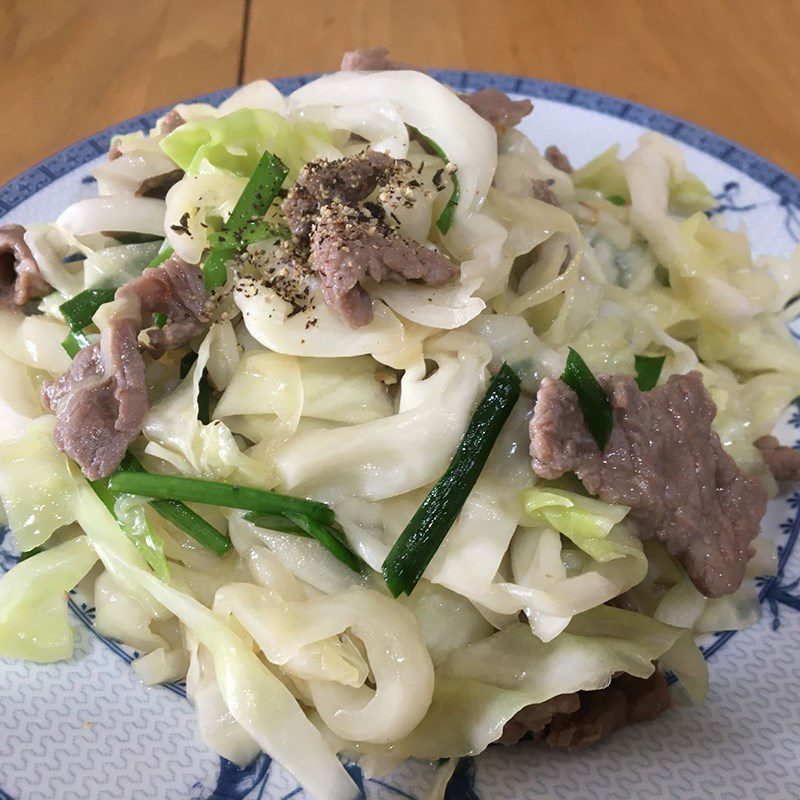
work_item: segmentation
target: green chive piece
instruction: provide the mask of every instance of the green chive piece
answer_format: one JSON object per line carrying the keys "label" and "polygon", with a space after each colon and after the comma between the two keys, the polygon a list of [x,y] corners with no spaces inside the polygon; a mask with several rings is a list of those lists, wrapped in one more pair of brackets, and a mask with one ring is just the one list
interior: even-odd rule
{"label": "green chive piece", "polygon": [[70,332],[61,344],[71,359],[74,359],[79,351],[91,345],[91,343],[83,333],[75,332]]}
{"label": "green chive piece", "polygon": [[503,364],[489,386],[472,417],[448,469],[431,490],[390,551],[382,566],[382,571],[387,585],[394,598],[403,593],[410,594],[420,579],[454,522],[476,482],[486,462],[498,436],[520,395],[520,378],[507,364]]}
{"label": "green chive piece", "polygon": [[61,304],[59,308],[61,313],[73,332],[79,332],[91,324],[94,315],[100,306],[112,301],[116,292],[116,288],[90,288],[83,291]]}
{"label": "green chive piece", "polygon": [[136,494],[152,498],[181,500],[263,513],[287,515],[292,512],[326,524],[334,523],[334,513],[327,505],[318,502],[248,487],[198,479],[128,471],[120,471],[111,476],[109,487],[111,491]]}
{"label": "green chive piece", "polygon": [[[203,264],[204,281],[207,289],[211,290],[223,285],[227,279],[227,262],[234,257],[238,250],[243,250],[251,242],[246,240],[246,234],[240,233],[237,240],[237,233],[250,229],[253,236],[264,238],[262,229],[250,227],[255,219],[264,215],[273,203],[288,174],[288,169],[278,157],[269,152],[265,151],[244,189],[222,231],[218,232],[212,239],[226,242],[212,247]],[[259,241],[255,237],[252,241]]]}
{"label": "green chive piece", "polygon": [[108,489],[109,478],[102,478],[89,482],[91,487],[110,513],[117,521],[123,531],[161,581],[167,581],[169,577],[169,570],[163,551],[163,541],[150,528],[149,524],[146,525],[147,535],[143,536],[134,532],[131,528],[120,520],[117,515],[115,505],[120,493],[114,493]]}
{"label": "green chive piece", "polygon": [[45,551],[42,546],[37,546],[29,550],[22,552],[18,560],[18,563],[21,563],[26,560]]}
{"label": "green chive piece", "polygon": [[611,403],[606,393],[582,358],[574,349],[570,346],[565,369],[561,378],[576,393],[583,416],[588,429],[601,451],[605,448],[611,433],[613,422]]}
{"label": "green chive piece", "polygon": [[206,288],[210,291],[224,285],[227,279],[227,262],[235,256],[235,251],[231,248],[219,246],[212,249],[208,254],[202,266],[203,277]]}
{"label": "green chive piece", "polygon": [[173,255],[174,251],[172,247],[167,245],[163,247],[145,268],[146,269],[155,268],[161,265]]}
{"label": "green chive piece", "polygon": [[225,226],[229,231],[243,226],[254,218],[263,216],[268,210],[277,196],[287,176],[289,171],[285,164],[276,156],[270,152],[265,151],[238,200]]}
{"label": "green chive piece", "polygon": [[349,547],[339,536],[336,531],[329,526],[321,523],[304,515],[299,514],[287,513],[286,516],[299,527],[316,540],[339,560],[356,572],[361,572],[361,566],[358,557],[351,551]]}
{"label": "green chive piece", "polygon": [[214,248],[219,246],[226,247],[236,250],[242,250],[252,244],[272,238],[286,238],[285,231],[281,226],[277,226],[263,220],[255,220],[233,230],[225,229],[209,234],[208,239],[210,245]]}
{"label": "green chive piece", "polygon": [[163,328],[167,321],[167,316],[162,312],[156,312],[152,314],[154,327]]}
{"label": "green chive piece", "polygon": [[613,194],[606,197],[607,201],[617,206],[622,206],[626,205],[626,199],[622,196],[617,194]]}
{"label": "green chive piece", "polygon": [[635,355],[635,361],[636,381],[639,388],[643,392],[648,391],[652,389],[657,385],[666,357],[665,355],[657,356]]}
{"label": "green chive piece", "polygon": [[261,514],[254,512],[249,512],[243,515],[243,518],[259,527],[269,530],[285,533],[289,533],[304,537],[311,538],[311,535],[284,516],[271,514]]}
{"label": "green chive piece", "polygon": [[361,571],[359,559],[350,549],[343,537],[336,529],[318,522],[302,515],[289,514],[285,516],[250,512],[244,515],[244,519],[251,522],[259,527],[274,531],[315,539],[327,549],[338,559],[357,572]]}
{"label": "green chive piece", "polygon": [[[456,172],[449,173],[453,187],[452,192],[444,209],[436,221],[436,225],[442,234],[446,234],[452,226],[455,217],[455,213],[460,199],[460,183]],[[410,126],[406,126],[419,137],[446,165],[450,163],[449,158],[437,142],[423,134],[417,128]]]}
{"label": "green chive piece", "polygon": [[150,505],[162,518],[169,522],[218,556],[222,556],[232,548],[231,541],[203,518],[183,503],[178,501],[165,499],[166,500],[152,500]]}
{"label": "green chive piece", "polygon": [[[172,499],[150,501],[151,507],[163,518],[181,530],[196,541],[219,556],[224,555],[232,546],[230,540],[199,515],[183,503]],[[132,453],[127,453],[120,466],[125,470],[147,474],[144,468]]]}

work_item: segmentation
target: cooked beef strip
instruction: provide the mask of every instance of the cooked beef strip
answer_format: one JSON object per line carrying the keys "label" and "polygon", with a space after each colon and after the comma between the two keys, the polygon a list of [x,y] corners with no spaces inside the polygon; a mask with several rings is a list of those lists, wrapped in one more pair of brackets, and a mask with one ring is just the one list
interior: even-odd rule
{"label": "cooked beef strip", "polygon": [[770,435],[761,437],[754,442],[767,466],[775,479],[779,481],[800,481],[800,451],[792,447],[781,445],[776,437]]}
{"label": "cooked beef strip", "polygon": [[368,150],[358,156],[330,161],[323,159],[306,164],[282,204],[282,210],[288,226],[293,234],[304,241],[308,239],[317,214],[322,206],[335,202],[350,206],[364,200],[379,186],[387,183],[392,176],[408,168],[407,162],[373,150]]}
{"label": "cooked beef strip", "polygon": [[153,313],[160,312],[166,315],[167,323],[161,328],[153,326],[146,329],[142,346],[158,356],[165,351],[177,349],[185,345],[194,337],[203,332],[209,321],[208,296],[199,267],[189,263],[174,254],[158,268],[145,270],[142,275],[118,289],[114,298],[137,297],[143,313],[142,326],[149,325]]}
{"label": "cooked beef strip", "polygon": [[[489,88],[470,93],[461,93],[457,95],[477,113],[493,125],[499,134],[516,125],[533,110],[533,105],[529,99],[514,101],[497,88]],[[388,47],[375,47],[345,52],[340,65],[341,71],[379,71],[405,69],[418,69],[412,65],[393,61],[388,58]]]}
{"label": "cooked beef strip", "polygon": [[506,746],[514,744],[529,734],[533,734],[534,738],[541,736],[546,728],[557,714],[566,714],[577,711],[580,707],[580,701],[578,693],[569,693],[556,696],[541,703],[526,706],[514,715],[505,725],[498,743]]}
{"label": "cooked beef strip", "polygon": [[572,166],[567,156],[555,145],[549,145],[544,152],[545,159],[554,167],[568,174],[574,171]]}
{"label": "cooked beef strip", "polygon": [[364,201],[378,188],[386,185],[409,169],[409,163],[375,151],[366,151],[359,155],[334,161],[320,160],[306,165],[281,206],[288,226],[294,235],[294,252],[291,257],[295,270],[301,272],[304,261],[320,276],[324,302],[352,328],[368,324],[373,318],[372,301],[361,282],[368,277],[376,282],[417,280],[429,285],[443,285],[457,273],[457,266],[438,253],[399,235],[385,223],[382,206]]}
{"label": "cooked beef strip", "polygon": [[361,284],[362,279],[369,278],[379,283],[418,280],[427,285],[438,286],[446,283],[456,275],[458,267],[442,255],[416,242],[407,240],[353,208],[341,205],[331,205],[322,208],[311,237],[311,250],[310,265],[320,274],[324,301],[351,327],[359,327],[368,323],[373,319],[372,300]]}
{"label": "cooked beef strip", "polygon": [[750,543],[757,535],[766,504],[766,493],[759,479],[745,475],[723,448],[711,425],[717,410],[697,371],[684,375],[672,375],[665,384],[643,394],[629,375],[601,376],[599,380],[612,402],[613,426],[609,441],[602,454],[587,429],[575,393],[560,380],[548,378],[542,382],[530,427],[532,464],[537,476],[551,480],[573,471],[588,491],[606,502],[631,506],[626,520],[643,540],[655,535],[682,564],[699,590],[711,598],[733,592],[742,582],[746,564],[753,553]]}
{"label": "cooked beef strip", "polygon": [[514,101],[501,91],[493,87],[466,94],[459,94],[459,97],[477,113],[487,121],[493,125],[499,134],[504,133],[507,129],[518,125],[524,117],[531,113],[533,109],[533,103],[527,99]]}
{"label": "cooked beef strip", "polygon": [[381,46],[379,47],[367,48],[344,52],[340,66],[340,71],[378,71],[404,69],[414,69],[411,66],[388,60],[388,48]]}
{"label": "cooked beef strip", "polygon": [[[158,132],[162,137],[167,135],[185,123],[186,121],[176,109],[171,109],[162,119],[158,128]],[[119,139],[115,137],[111,139],[108,155],[108,160],[113,161],[121,157],[122,153],[119,146]],[[154,195],[144,195],[147,196],[156,196]]]}
{"label": "cooked beef strip", "polygon": [[670,707],[671,699],[663,674],[657,670],[649,679],[641,679],[626,675],[615,677],[607,688],[597,691],[580,692],[580,709],[571,713],[559,714],[554,717],[544,737],[545,742],[552,747],[565,748],[571,750],[587,746],[609,737],[614,732],[627,724],[633,724],[656,718]]}
{"label": "cooked beef strip", "polygon": [[24,240],[25,228],[17,224],[0,225],[0,305],[23,307],[29,300],[47,295],[52,289],[42,276],[33,254]]}
{"label": "cooked beef strip", "polygon": [[179,127],[183,125],[186,121],[176,109],[171,109],[161,120],[158,130],[161,135],[165,136],[171,133]]}
{"label": "cooked beef strip", "polygon": [[139,434],[148,406],[144,361],[140,351],[138,336],[143,326],[150,323],[154,312],[159,311],[167,315],[169,322],[161,329],[154,327],[147,329],[148,348],[159,354],[182,346],[203,330],[208,321],[207,296],[199,268],[173,256],[158,268],[152,269],[117,290],[114,301],[123,300],[122,311],[109,320],[101,342],[83,350],[76,356],[67,372],[58,379],[42,386],[42,403],[56,415],[55,441],[58,447],[78,463],[86,477],[92,480],[107,476],[118,467],[130,443]]}
{"label": "cooked beef strip", "polygon": [[504,745],[511,745],[526,737],[544,741],[550,746],[572,750],[592,744],[606,738],[626,724],[633,724],[655,718],[668,709],[671,703],[669,692],[663,674],[657,671],[650,678],[642,679],[625,674],[617,675],[606,688],[594,691],[584,691],[560,695],[544,702],[523,708],[507,723],[498,742]]}
{"label": "cooked beef strip", "polygon": [[145,179],[140,185],[136,191],[136,196],[148,197],[158,199],[165,199],[168,192],[175,184],[183,178],[184,172],[179,167],[168,172]]}
{"label": "cooked beef strip", "polygon": [[[109,352],[104,356],[98,343],[77,353],[67,373],[42,388],[42,401],[56,416],[55,441],[58,447],[78,463],[86,477],[92,480],[107,476],[118,467],[130,443],[139,434],[148,406],[144,364],[138,349],[136,325],[127,318],[114,327],[109,338]],[[106,373],[106,357],[110,374]]]}
{"label": "cooked beef strip", "polygon": [[552,183],[551,181],[540,179],[533,179],[531,182],[531,190],[532,196],[536,199],[557,207],[561,206],[560,200],[551,187]]}

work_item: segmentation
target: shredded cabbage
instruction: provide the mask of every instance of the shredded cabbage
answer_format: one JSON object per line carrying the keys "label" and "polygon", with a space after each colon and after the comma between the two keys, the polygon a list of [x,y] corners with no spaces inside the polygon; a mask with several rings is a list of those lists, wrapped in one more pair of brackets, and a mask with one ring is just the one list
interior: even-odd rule
{"label": "shredded cabbage", "polygon": [[73,635],[68,623],[66,595],[89,571],[98,558],[86,537],[80,536],[27,559],[13,568],[0,578],[0,655],[43,663],[50,663],[68,658],[72,655]]}
{"label": "shredded cabbage", "polygon": [[[800,352],[786,325],[800,310],[800,255],[753,258],[746,235],[721,225],[710,190],[688,170],[678,145],[649,132],[629,154],[615,145],[572,173],[556,169],[517,128],[499,133],[449,89],[423,73],[400,70],[327,75],[285,97],[266,80],[242,87],[219,106],[189,103],[151,129],[115,138],[115,158],[96,168],[98,196],[77,201],[52,222],[28,225],[23,237],[52,292],[37,301],[34,314],[0,308],[0,493],[11,530],[23,552],[46,546],[0,578],[0,654],[49,663],[73,651],[64,595],[89,573],[98,632],[138,651],[133,669],[145,685],[185,678],[204,742],[221,756],[243,766],[264,750],[294,773],[308,795],[323,800],[351,800],[359,791],[336,756],[360,757],[367,772],[383,772],[407,758],[445,759],[434,792],[441,798],[457,758],[482,752],[519,710],[566,693],[601,690],[620,672],[646,679],[657,666],[674,674],[691,702],[702,702],[709,686],[701,636],[751,626],[761,615],[754,579],[777,569],[775,544],[759,536],[741,588],[722,598],[706,599],[661,542],[639,539],[628,522],[628,508],[589,497],[576,481],[539,482],[530,465],[530,424],[541,381],[561,376],[571,346],[596,374],[634,374],[637,355],[664,356],[663,379],[697,369],[718,410],[712,426],[736,464],[773,494],[779,489],[756,445],[800,392]],[[110,512],[54,440],[54,418],[43,405],[41,387],[71,369],[60,305],[89,288],[122,286],[169,252],[201,268],[266,150],[291,168],[282,191],[288,193],[309,160],[350,158],[370,148],[407,161],[403,171],[356,205],[378,225],[443,255],[459,267],[457,277],[441,287],[379,271],[327,274],[302,235],[241,242],[226,279],[208,298],[209,332],[156,358],[144,351],[148,412],[131,449],[150,472],[246,485],[328,503],[335,516],[333,531],[363,563],[356,572],[315,539],[268,515],[246,520],[244,510],[192,504],[233,546],[221,557],[154,512],[147,499],[123,494]],[[491,379],[505,361],[519,375],[523,389],[476,480],[411,595],[392,600],[381,571],[387,556],[452,461]],[[373,321],[354,329],[326,304],[323,283],[347,290],[356,278],[372,300]],[[117,301],[100,306],[84,333],[106,353]],[[142,196],[141,183],[183,170],[164,200]],[[295,269],[304,304],[284,300],[274,277]],[[453,225],[443,234],[436,223],[458,184]],[[276,201],[259,222],[289,224]],[[607,605],[617,597],[637,613]],[[125,309],[138,320],[135,299]]]}

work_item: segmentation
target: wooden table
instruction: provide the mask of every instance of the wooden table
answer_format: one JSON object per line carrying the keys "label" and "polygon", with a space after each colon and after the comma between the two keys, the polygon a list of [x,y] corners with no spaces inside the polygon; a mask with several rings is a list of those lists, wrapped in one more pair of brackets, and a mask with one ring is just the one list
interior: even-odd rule
{"label": "wooden table", "polygon": [[132,115],[191,96],[264,76],[275,77],[336,68],[342,50],[384,43],[396,59],[427,66],[482,69],[555,80],[619,95],[657,107],[708,127],[747,146],[796,173],[800,171],[800,0],[403,0],[292,0],[282,3],[269,0],[27,0],[0,0],[0,88],[3,99],[3,145],[0,151],[0,182],[75,140]]}

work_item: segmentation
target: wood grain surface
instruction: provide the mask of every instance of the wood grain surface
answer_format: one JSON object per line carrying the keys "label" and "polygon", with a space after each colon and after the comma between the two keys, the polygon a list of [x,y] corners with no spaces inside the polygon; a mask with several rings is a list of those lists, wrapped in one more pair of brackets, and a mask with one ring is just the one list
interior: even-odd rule
{"label": "wood grain surface", "polygon": [[75,140],[132,115],[206,91],[261,77],[276,77],[335,68],[343,50],[383,43],[390,47],[394,58],[419,65],[490,70],[555,80],[622,96],[681,116],[740,142],[797,174],[800,168],[800,0],[413,0],[290,0],[136,0],[0,0],[0,87],[3,99],[3,145],[0,149],[0,181]]}

